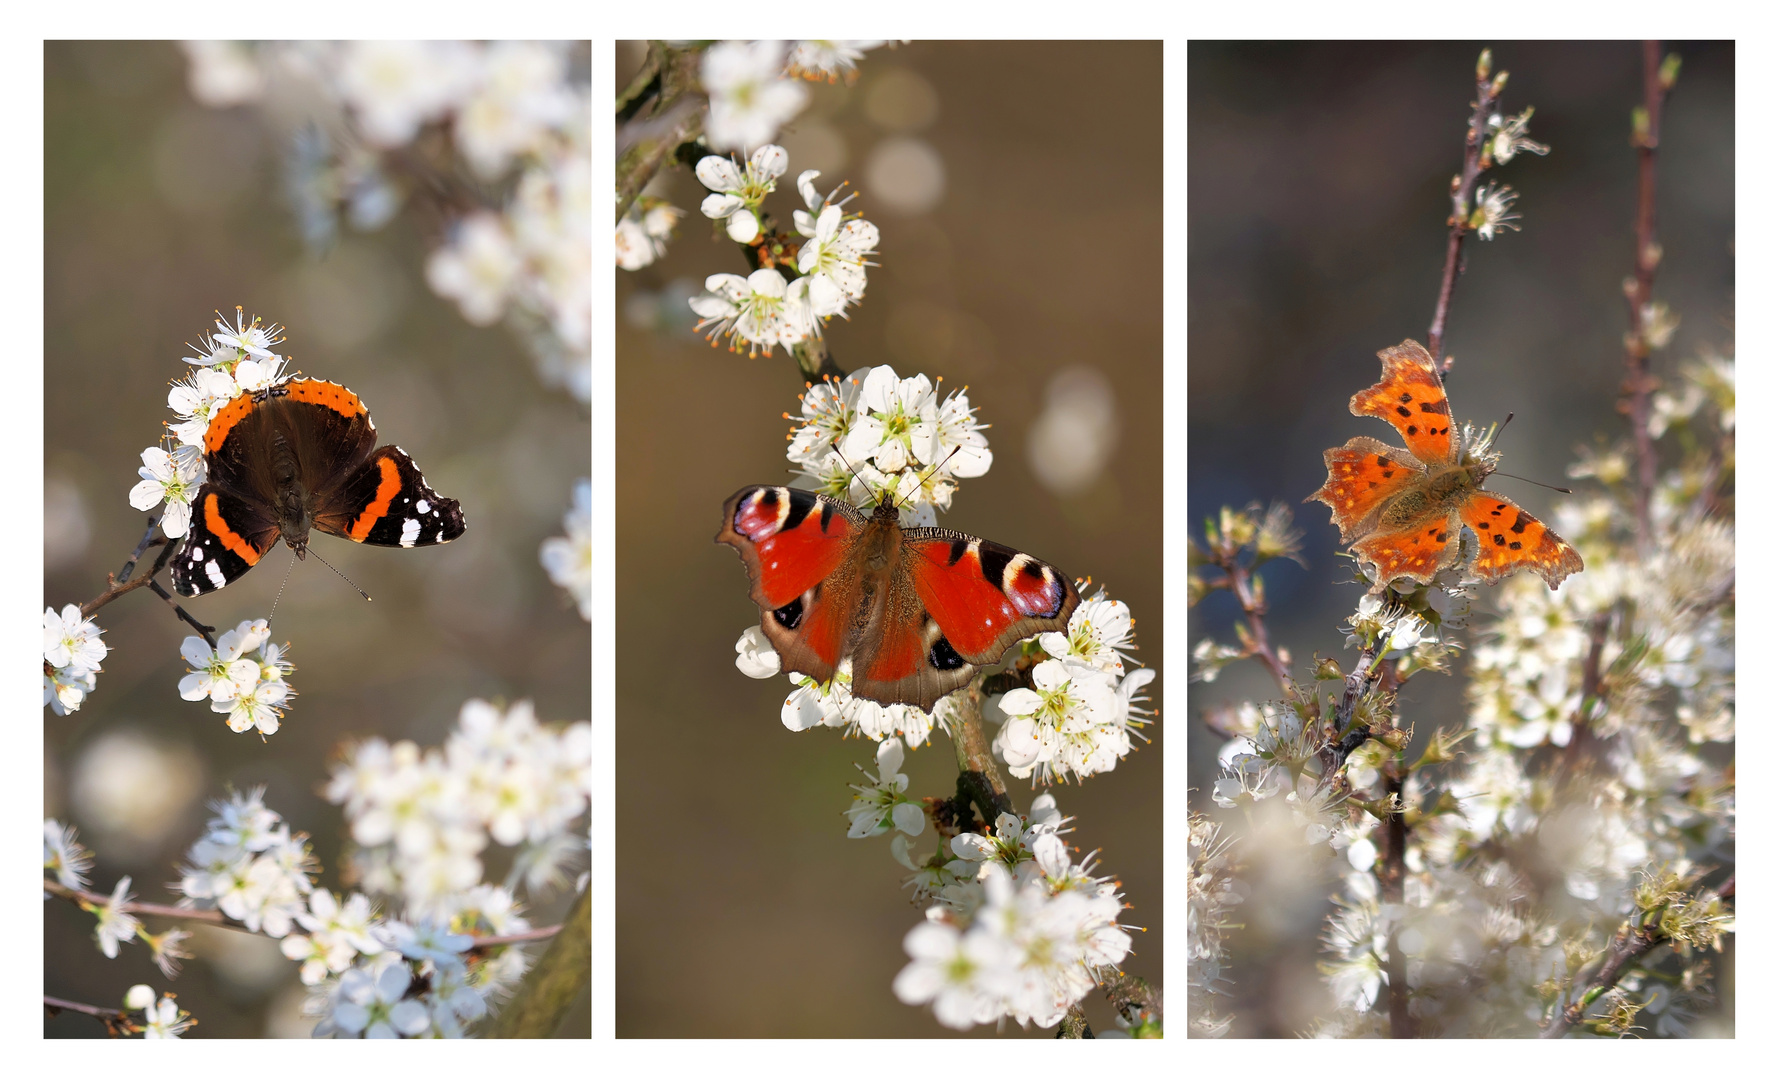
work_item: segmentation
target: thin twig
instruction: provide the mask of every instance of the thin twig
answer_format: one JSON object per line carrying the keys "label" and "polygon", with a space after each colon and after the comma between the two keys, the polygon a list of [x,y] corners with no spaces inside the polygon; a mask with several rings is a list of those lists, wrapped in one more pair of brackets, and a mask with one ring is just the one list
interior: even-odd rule
{"label": "thin twig", "polygon": [[1649,429],[1650,393],[1660,384],[1648,373],[1649,345],[1646,315],[1650,309],[1654,275],[1662,253],[1654,232],[1655,198],[1655,157],[1659,144],[1661,112],[1667,89],[1663,76],[1659,41],[1643,42],[1644,103],[1632,136],[1639,158],[1635,275],[1625,283],[1630,312],[1630,329],[1625,338],[1627,375],[1619,408],[1630,420],[1637,459],[1637,482],[1635,504],[1638,550],[1645,558],[1651,553],[1652,538],[1649,502],[1656,480],[1655,452]]}
{"label": "thin twig", "polygon": [[[220,910],[195,908],[131,900],[118,905],[118,911],[131,914],[195,922],[262,936],[266,935],[224,915]],[[502,935],[476,936],[471,951],[551,939],[562,930],[561,924]],[[111,901],[110,895],[66,886],[54,879],[43,879],[43,892],[77,904],[84,903],[97,907],[108,906]]]}
{"label": "thin twig", "polygon": [[[1555,1013],[1538,1037],[1546,1039],[1560,1038],[1582,1019],[1589,1004],[1615,985],[1628,964],[1670,940],[1659,924],[1635,925],[1628,921],[1618,930],[1603,956],[1600,968],[1584,987],[1573,1002]],[[1735,893],[1735,877],[1733,873],[1725,882],[1701,895],[1701,899],[1714,894],[1719,899],[1731,899]]]}
{"label": "thin twig", "polygon": [[1252,586],[1250,569],[1242,566],[1232,558],[1225,566],[1231,592],[1235,595],[1245,615],[1252,640],[1252,652],[1266,666],[1287,696],[1293,695],[1288,669],[1269,639],[1264,620],[1267,609],[1264,600],[1257,596]]}
{"label": "thin twig", "polygon": [[1205,582],[1208,591],[1225,587],[1234,595],[1245,616],[1248,633],[1244,645],[1248,655],[1258,659],[1270,672],[1287,698],[1294,698],[1297,692],[1290,679],[1288,666],[1271,642],[1264,620],[1267,610],[1265,600],[1253,583],[1253,569],[1240,562],[1241,545],[1226,533],[1220,536],[1209,552],[1210,561],[1224,572],[1224,578]]}
{"label": "thin twig", "polygon": [[[155,578],[166,566],[180,546],[167,538],[156,539],[154,534],[162,519],[151,517],[144,536],[132,553],[119,573],[108,576],[108,588],[97,597],[80,606],[82,617],[88,617],[123,595],[144,587],[148,588],[170,605],[179,619],[196,629],[213,651],[217,644],[212,635],[215,628],[201,623],[188,613],[177,601]],[[141,575],[133,579],[127,578],[147,548],[159,544],[161,549],[152,567]]]}
{"label": "thin twig", "polygon": [[1447,222],[1449,230],[1445,263],[1435,311],[1428,335],[1428,350],[1435,360],[1436,370],[1443,374],[1449,364],[1443,354],[1448,313],[1457,278],[1461,270],[1461,251],[1469,220],[1471,198],[1477,180],[1483,170],[1483,153],[1488,122],[1504,84],[1504,77],[1490,78],[1490,53],[1485,49],[1479,60],[1476,71],[1476,98],[1466,136],[1465,154],[1461,172],[1452,178],[1450,194],[1452,209]]}
{"label": "thin twig", "polygon": [[52,1017],[64,1011],[73,1012],[99,1019],[106,1025],[108,1035],[113,1038],[127,1037],[138,1033],[143,1029],[131,1019],[127,1011],[103,1007],[56,997],[45,994],[42,999],[46,1013]]}

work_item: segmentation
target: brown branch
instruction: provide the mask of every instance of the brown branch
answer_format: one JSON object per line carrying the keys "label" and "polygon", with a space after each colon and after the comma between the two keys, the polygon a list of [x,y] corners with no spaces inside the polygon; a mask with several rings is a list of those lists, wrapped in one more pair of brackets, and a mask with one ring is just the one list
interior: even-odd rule
{"label": "brown branch", "polygon": [[[150,516],[144,535],[119,572],[107,576],[108,588],[97,597],[82,604],[80,608],[83,617],[89,617],[112,601],[127,593],[148,585],[153,576],[169,561],[176,546],[169,539],[156,539],[156,532],[162,518]],[[130,575],[147,549],[158,544],[163,546],[150,572],[131,581]]]}
{"label": "brown branch", "polygon": [[645,74],[651,66],[654,72],[639,88],[634,82],[617,104],[627,121],[619,132],[617,172],[616,220],[621,221],[640,192],[662,167],[702,134],[707,105],[697,77],[703,48],[676,49],[651,40]]}
{"label": "brown branch", "polygon": [[[1404,883],[1406,876],[1407,826],[1402,803],[1403,773],[1401,755],[1399,751],[1387,765],[1386,804],[1389,809],[1384,832],[1385,841],[1377,865],[1382,904],[1399,912],[1406,910],[1403,903]],[[1402,929],[1399,920],[1392,925],[1388,938],[1385,971],[1388,988],[1388,1009],[1392,1039],[1410,1039],[1418,1037],[1418,1026],[1409,1012],[1409,989],[1406,971],[1407,961],[1398,940]]]}
{"label": "brown branch", "polygon": [[[253,933],[244,924],[230,919],[218,910],[190,908],[131,900],[118,905],[120,911],[132,914],[188,920]],[[107,906],[111,900],[110,894],[68,887],[53,879],[44,879],[43,889],[46,893],[77,904],[84,903],[99,907]]]}
{"label": "brown branch", "polygon": [[1572,779],[1587,772],[1597,761],[1602,742],[1594,730],[1594,722],[1603,716],[1606,688],[1602,671],[1603,650],[1610,625],[1610,612],[1599,612],[1588,621],[1589,650],[1584,661],[1581,699],[1571,723],[1572,733],[1560,763],[1560,773]]}
{"label": "brown branch", "polygon": [[[1586,1008],[1603,993],[1614,986],[1627,965],[1670,939],[1658,925],[1635,925],[1627,921],[1617,932],[1608,947],[1599,969],[1574,1002],[1555,1013],[1539,1037],[1545,1039],[1560,1038],[1584,1017]],[[1729,899],[1735,895],[1735,878],[1733,873],[1725,882],[1701,895],[1701,900],[1713,894],[1719,899]]]}
{"label": "brown branch", "polygon": [[490,1038],[545,1038],[555,1033],[572,1005],[588,992],[591,982],[592,918],[591,920],[591,886],[580,894],[565,917],[561,930],[528,973],[514,996],[486,1025],[483,1033]]}
{"label": "brown branch", "polygon": [[1428,335],[1428,352],[1434,357],[1436,369],[1442,373],[1449,367],[1443,354],[1448,313],[1457,278],[1461,270],[1461,251],[1468,224],[1471,198],[1477,180],[1485,166],[1483,159],[1488,121],[1504,85],[1505,75],[1490,79],[1490,54],[1486,49],[1479,59],[1476,71],[1476,98],[1466,136],[1466,144],[1462,171],[1451,179],[1450,194],[1452,209],[1447,222],[1449,229],[1445,262],[1435,311]]}
{"label": "brown branch", "polygon": [[1078,1004],[1069,1007],[1055,1034],[1054,1039],[1091,1039],[1095,1037],[1083,1010]]}
{"label": "brown branch", "polygon": [[950,725],[958,767],[957,796],[960,803],[974,804],[981,815],[983,823],[991,828],[1000,813],[1013,811],[1013,804],[994,758],[991,747],[982,729],[981,710],[983,692],[979,683],[974,683],[953,695]]}
{"label": "brown branch", "polygon": [[1659,145],[1661,110],[1668,88],[1663,75],[1659,41],[1643,42],[1644,104],[1637,114],[1632,141],[1638,152],[1639,170],[1634,277],[1625,283],[1630,312],[1630,329],[1625,338],[1627,375],[1618,409],[1629,417],[1637,459],[1637,487],[1634,495],[1638,550],[1645,557],[1651,554],[1652,540],[1649,501],[1656,482],[1655,452],[1648,425],[1650,394],[1659,384],[1649,375],[1648,362],[1650,349],[1645,316],[1650,306],[1655,271],[1662,255],[1654,234],[1655,196],[1655,154]]}
{"label": "brown branch", "polygon": [[109,1036],[113,1038],[126,1037],[140,1033],[144,1029],[129,1018],[129,1012],[59,998],[45,994],[42,999],[46,1014],[53,1017],[64,1011],[73,1012],[97,1018],[105,1024]]}
{"label": "brown branch", "polygon": [[1208,561],[1223,571],[1224,578],[1205,582],[1207,590],[1226,588],[1234,595],[1244,614],[1248,633],[1244,645],[1247,655],[1258,659],[1270,672],[1287,698],[1296,698],[1296,689],[1291,682],[1287,665],[1271,642],[1264,620],[1268,608],[1260,590],[1255,588],[1253,569],[1241,563],[1240,554],[1244,544],[1223,532],[1209,549]]}
{"label": "brown branch", "polygon": [[471,951],[479,951],[501,946],[529,943],[554,938],[563,928],[563,923],[546,927],[537,927],[525,931],[499,935],[476,936]]}
{"label": "brown branch", "polygon": [[1323,728],[1324,746],[1318,755],[1324,766],[1322,774],[1324,784],[1331,783],[1336,773],[1348,756],[1370,736],[1369,730],[1348,732],[1357,703],[1379,676],[1373,668],[1377,648],[1374,644],[1362,646],[1355,668],[1345,676],[1342,698],[1336,707],[1335,714]]}
{"label": "brown branch", "polygon": [[1163,1012],[1161,993],[1142,978],[1120,972],[1102,982],[1102,991],[1116,1012],[1135,1028],[1143,1024],[1161,1025]]}
{"label": "brown branch", "polygon": [[1229,579],[1229,587],[1242,607],[1252,639],[1252,652],[1266,666],[1287,696],[1293,695],[1288,669],[1270,641],[1264,621],[1267,609],[1264,600],[1258,596],[1252,586],[1251,571],[1231,558],[1224,567]]}
{"label": "brown branch", "polygon": [[[216,909],[203,909],[130,900],[120,905],[119,910],[131,914],[197,922],[261,936],[266,935],[228,917]],[[477,951],[502,946],[526,943],[554,938],[563,927],[559,924],[509,934],[477,936],[470,950]],[[109,905],[111,898],[109,894],[67,887],[54,879],[44,879],[43,890],[51,895],[78,904],[83,902],[98,907]]]}
{"label": "brown branch", "polygon": [[[108,588],[98,596],[80,606],[82,617],[90,617],[109,603],[130,592],[147,587],[172,607],[177,617],[198,631],[213,650],[217,645],[212,635],[215,628],[201,623],[192,616],[154,579],[166,566],[180,546],[170,539],[154,537],[162,518],[151,517],[144,535],[120,571],[107,577]],[[161,549],[152,567],[142,575],[133,579],[128,578],[146,549],[159,544]]]}

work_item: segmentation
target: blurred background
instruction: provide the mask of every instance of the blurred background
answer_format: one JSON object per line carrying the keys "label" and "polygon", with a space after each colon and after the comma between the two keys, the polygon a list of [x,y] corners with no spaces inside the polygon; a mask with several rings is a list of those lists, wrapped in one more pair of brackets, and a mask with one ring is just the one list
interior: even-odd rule
{"label": "blurred background", "polygon": [[[1631,109],[1642,100],[1640,43],[1195,43],[1189,45],[1189,516],[1195,530],[1221,506],[1282,501],[1294,508],[1308,566],[1276,561],[1264,569],[1270,632],[1301,674],[1315,655],[1338,655],[1359,591],[1351,577],[1325,506],[1300,502],[1326,479],[1321,452],[1359,434],[1398,443],[1386,424],[1348,414],[1347,400],[1380,376],[1376,351],[1411,337],[1426,343],[1444,260],[1450,177],[1460,169],[1479,51],[1492,46],[1495,70],[1511,72],[1502,104],[1509,114],[1535,105],[1529,135],[1552,148],[1545,158],[1524,154],[1484,175],[1518,190],[1522,231],[1467,241],[1444,344],[1457,363],[1446,379],[1456,420],[1486,423],[1516,414],[1499,444],[1505,470],[1560,486],[1578,447],[1629,435],[1615,410],[1628,322],[1621,282],[1632,273],[1637,161],[1629,142]],[[1652,360],[1658,377],[1733,335],[1734,51],[1730,43],[1666,43],[1684,59],[1678,85],[1663,110],[1655,228],[1664,253],[1654,290],[1682,319],[1670,346]],[[1315,938],[1330,889],[1318,880],[1250,900],[1251,933],[1235,938],[1237,1017],[1266,1015],[1270,1026],[1231,1036],[1295,1036],[1323,1009]],[[1257,663],[1242,663],[1191,689],[1190,805],[1208,811],[1220,740],[1195,719],[1213,704],[1277,699],[1279,690]],[[1404,689],[1401,706],[1422,733],[1463,726],[1462,670],[1450,678],[1422,675]],[[1224,591],[1190,613],[1189,635],[1233,644],[1238,607]],[[1558,494],[1500,476],[1488,484],[1547,521]]]}
{"label": "blurred background", "polygon": [[[618,713],[617,1032],[623,1036],[948,1036],[927,1011],[901,1005],[890,985],[907,960],[901,939],[920,920],[885,838],[846,839],[854,762],[872,767],[875,744],[821,729],[792,734],[778,719],[789,679],[751,680],[733,667],[735,639],[759,618],[736,553],[713,544],[724,500],[743,485],[789,481],[783,442],[803,384],[787,355],[735,356],[696,337],[686,301],[713,272],[748,273],[741,251],[696,209],[707,191],[682,167],[653,190],[687,212],[663,260],[619,276],[617,301]],[[942,525],[1018,547],[1105,586],[1135,614],[1142,660],[1161,657],[1162,48],[1159,42],[916,43],[867,53],[853,85],[813,85],[809,107],[779,134],[791,166],[766,209],[788,225],[799,171],[820,168],[822,191],[846,179],[862,194],[848,206],[879,226],[882,237],[863,304],[826,327],[830,350],[843,371],[877,364],[944,377],[941,392],[967,385],[997,460],[986,477],[964,483]],[[1165,727],[1111,772],[1055,793],[1083,851],[1099,848],[1102,871],[1122,880],[1136,945],[1124,968],[1162,985],[1161,748]],[[949,795],[956,776],[950,743],[940,734],[905,763],[912,793]],[[616,76],[621,88],[641,65],[642,43],[620,43]],[[1095,994],[1084,1003],[1095,1029],[1110,1027],[1110,1008]],[[1015,781],[1014,802],[1026,810],[1035,792]],[[1163,671],[1150,696],[1164,702],[1169,683]]]}
{"label": "blurred background", "polygon": [[[187,374],[187,347],[237,304],[287,328],[283,351],[305,374],[347,384],[366,401],[383,441],[398,442],[418,460],[435,489],[462,502],[469,531],[450,546],[410,551],[370,548],[319,535],[312,548],[375,597],[369,604],[313,558],[293,568],[272,624],[274,639],[292,643],[294,704],[271,740],[232,733],[206,703],[179,699],[180,643],[190,630],[146,590],[121,598],[96,615],[111,652],[82,710],[61,718],[44,709],[45,813],[74,824],[98,858],[93,888],[106,892],[125,873],[143,901],[174,902],[164,886],[206,817],[204,803],[228,790],[267,785],[267,804],[313,838],[325,886],[340,890],[341,814],[320,796],[331,751],[344,740],[375,736],[440,745],[466,699],[535,700],[540,720],[557,723],[590,717],[589,626],[537,562],[540,541],[561,534],[575,479],[589,474],[587,409],[560,390],[545,390],[517,340],[503,328],[476,329],[423,282],[421,264],[438,239],[402,213],[377,233],[345,232],[323,258],[307,254],[283,191],[282,147],[251,108],[204,108],[188,92],[186,58],[173,43],[49,42],[45,51],[45,603],[57,608],[96,597],[141,537],[145,517],[126,502],[144,449],[160,437],[169,381]],[[307,1036],[296,969],[267,938],[200,930],[184,972],[170,987],[201,1022],[192,1037]],[[55,900],[45,904],[45,993],[115,1007],[132,982],[169,988],[138,943],[107,962],[91,942],[93,917]],[[269,613],[291,559],[283,547],[227,590],[183,603],[197,618],[223,629]],[[94,1037],[102,1027],[68,1012],[45,1023],[49,1036]],[[528,913],[536,926],[555,922],[569,898]],[[494,881],[507,869],[494,845],[484,857]]]}

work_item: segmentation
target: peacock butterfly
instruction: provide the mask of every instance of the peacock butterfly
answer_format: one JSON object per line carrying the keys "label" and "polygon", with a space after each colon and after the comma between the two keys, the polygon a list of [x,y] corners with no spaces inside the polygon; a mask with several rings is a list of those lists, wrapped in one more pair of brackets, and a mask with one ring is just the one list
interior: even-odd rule
{"label": "peacock butterfly", "polygon": [[968,682],[978,667],[997,663],[1016,641],[1047,631],[1065,631],[1080,598],[1073,582],[1053,566],[1011,548],[943,528],[902,528],[893,498],[886,494],[869,517],[846,501],[789,487],[749,486],[727,499],[716,541],[736,547],[752,581],[750,597],[761,608],[761,628],[778,653],[783,669],[826,682],[845,658],[852,658],[852,694],[884,704],[911,704],[928,711],[942,697]]}

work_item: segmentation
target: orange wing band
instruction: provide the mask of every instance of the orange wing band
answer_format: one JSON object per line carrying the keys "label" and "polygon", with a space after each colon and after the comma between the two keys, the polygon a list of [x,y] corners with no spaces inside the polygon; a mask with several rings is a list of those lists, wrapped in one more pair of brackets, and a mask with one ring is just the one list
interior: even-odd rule
{"label": "orange wing band", "polygon": [[205,497],[203,508],[205,526],[225,548],[238,556],[250,566],[255,565],[262,555],[247,540],[231,529],[219,509],[219,501],[216,494],[212,493]]}
{"label": "orange wing band", "polygon": [[387,515],[394,497],[401,491],[401,478],[395,461],[389,457],[383,457],[378,462],[381,478],[374,498],[348,531],[348,536],[354,541],[363,542],[377,522]]}

